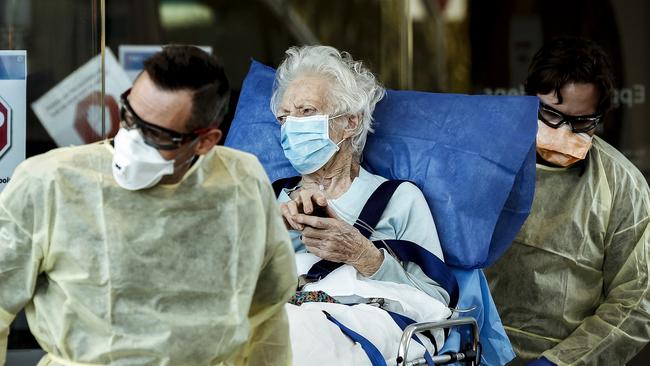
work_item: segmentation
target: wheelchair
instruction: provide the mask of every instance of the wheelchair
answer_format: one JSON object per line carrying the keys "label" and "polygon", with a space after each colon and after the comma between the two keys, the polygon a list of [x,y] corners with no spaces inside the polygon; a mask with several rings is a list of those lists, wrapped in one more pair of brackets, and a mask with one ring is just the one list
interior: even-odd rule
{"label": "wheelchair", "polygon": [[[529,213],[533,198],[535,178],[535,140],[538,102],[535,97],[476,96],[389,90],[374,112],[375,132],[368,135],[367,143],[363,153],[362,166],[369,171],[387,178],[414,182],[424,194],[436,224],[446,262],[459,287],[457,310],[462,316],[439,322],[414,323],[405,328],[394,360],[396,365],[415,365],[436,364],[503,365],[515,357],[501,323],[481,268],[489,266],[507,249]],[[224,145],[256,155],[272,182],[298,175],[284,156],[280,143],[280,129],[269,107],[275,70],[253,60],[242,88],[235,116]],[[442,328],[448,332],[444,347],[427,361],[423,358],[408,361],[408,352],[414,334]]]}

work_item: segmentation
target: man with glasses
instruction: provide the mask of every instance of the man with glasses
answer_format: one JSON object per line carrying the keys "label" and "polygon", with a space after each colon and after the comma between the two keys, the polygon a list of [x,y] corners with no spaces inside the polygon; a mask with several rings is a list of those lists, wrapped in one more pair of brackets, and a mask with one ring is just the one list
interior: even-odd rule
{"label": "man with glasses", "polygon": [[192,46],[168,46],[147,61],[143,72],[122,98],[121,128],[113,141],[59,149],[29,159],[18,167],[10,183],[0,195],[0,365],[4,364],[9,324],[24,306],[32,332],[47,353],[41,363],[52,365],[250,365],[286,365],[290,359],[288,326],[284,305],[296,285],[293,251],[270,185],[261,165],[252,155],[215,145],[221,137],[218,126],[224,116],[230,90],[223,69],[215,58]]}
{"label": "man with glasses", "polygon": [[622,154],[594,134],[597,126],[610,107],[613,79],[609,61],[602,49],[590,41],[576,38],[559,38],[545,45],[535,56],[529,68],[526,91],[540,98],[537,144],[536,192],[531,213],[511,247],[499,261],[486,272],[492,293],[504,325],[518,357],[513,364],[546,365],[623,365],[642,349],[650,338],[650,190],[643,176]]}

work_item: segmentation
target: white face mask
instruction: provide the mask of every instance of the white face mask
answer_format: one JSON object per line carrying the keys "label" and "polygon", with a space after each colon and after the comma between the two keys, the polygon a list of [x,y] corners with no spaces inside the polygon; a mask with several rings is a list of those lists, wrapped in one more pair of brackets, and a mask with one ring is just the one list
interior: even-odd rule
{"label": "white face mask", "polygon": [[161,180],[163,176],[172,174],[174,171],[174,164],[175,160],[165,160],[156,149],[146,144],[143,139],[138,129],[127,130],[122,127],[114,138],[114,150],[112,166],[113,177],[122,188],[129,190],[137,190],[149,188],[155,185]]}

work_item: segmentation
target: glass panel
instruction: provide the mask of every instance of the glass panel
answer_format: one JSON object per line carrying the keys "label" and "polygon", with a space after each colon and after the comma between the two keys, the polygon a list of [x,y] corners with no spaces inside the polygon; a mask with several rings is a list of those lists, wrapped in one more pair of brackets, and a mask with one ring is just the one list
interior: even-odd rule
{"label": "glass panel", "polygon": [[[450,11],[443,12],[435,1],[407,0],[366,0],[344,1],[314,0],[310,1],[288,0],[266,0],[229,2],[212,0],[145,0],[134,2],[127,0],[112,0],[107,2],[107,47],[117,54],[130,75],[134,75],[131,68],[137,55],[126,55],[121,51],[134,45],[160,45],[170,43],[187,43],[210,47],[213,53],[222,59],[234,90],[230,112],[222,126],[226,132],[235,109],[238,91],[249,66],[250,57],[274,67],[280,63],[288,46],[302,44],[328,44],[351,53],[354,57],[367,63],[385,85],[392,88],[465,92],[469,90],[469,51],[466,2],[462,1]],[[445,47],[451,40],[454,47]]]}
{"label": "glass panel", "polygon": [[[105,134],[102,128],[97,107],[101,100],[96,91],[100,91],[100,63],[87,64],[85,70],[86,80],[79,80],[79,74],[70,75],[100,53],[99,40],[99,0],[0,0],[0,50],[26,50],[28,66],[27,91],[27,157],[47,151],[57,146],[67,145],[72,142],[81,143],[102,138]],[[68,83],[61,87],[64,80]]]}
{"label": "glass panel", "polygon": [[523,84],[531,58],[544,42],[560,35],[582,36],[591,39],[601,45],[611,58],[616,80],[616,91],[612,100],[615,108],[609,113],[597,129],[598,134],[621,151],[650,179],[650,127],[646,121],[650,108],[646,96],[646,89],[650,82],[650,75],[647,70],[650,41],[648,26],[650,10],[646,2],[640,0],[620,1],[601,0],[597,1],[582,0],[569,2],[557,0],[549,1],[534,0],[520,1],[503,1],[501,7],[489,2],[475,0],[469,2],[471,57],[471,92],[501,95],[524,95]]}
{"label": "glass panel", "polygon": [[[11,149],[0,156],[0,191],[4,186],[4,179],[12,175],[15,164],[5,165],[9,159],[23,160],[27,157],[42,153],[59,146],[89,142],[105,138],[107,131],[101,124],[100,72],[100,62],[86,64],[100,53],[100,0],[0,0],[0,106],[3,100],[11,106],[11,126],[0,108],[0,132],[3,136],[3,127],[10,127]],[[29,332],[24,314],[20,313],[12,326],[9,341],[9,349],[40,348]],[[7,79],[7,75],[16,75],[15,64],[8,65],[6,55],[14,55],[17,50],[24,50],[23,63],[26,59],[26,83],[21,90],[20,78]],[[35,364],[39,357],[39,353],[9,352],[7,365]],[[72,74],[82,67],[83,74]],[[17,157],[10,153],[21,150]]]}

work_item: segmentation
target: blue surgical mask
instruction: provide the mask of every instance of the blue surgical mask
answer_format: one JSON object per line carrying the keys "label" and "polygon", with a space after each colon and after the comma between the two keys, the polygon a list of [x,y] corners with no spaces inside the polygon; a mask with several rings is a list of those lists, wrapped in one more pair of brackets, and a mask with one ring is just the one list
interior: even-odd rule
{"label": "blue surgical mask", "polygon": [[339,117],[341,115],[329,118],[327,115],[316,115],[305,117],[297,117],[287,116],[281,128],[281,144],[283,148],[285,156],[299,173],[303,175],[313,173],[325,165],[334,155],[339,150],[339,146],[345,139],[336,144],[329,137],[329,120]]}

